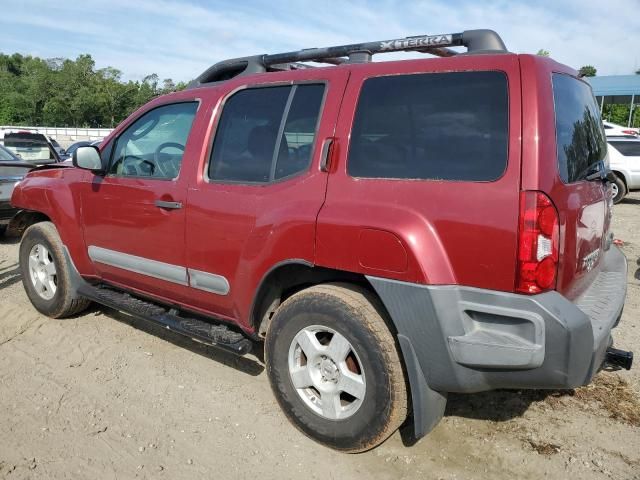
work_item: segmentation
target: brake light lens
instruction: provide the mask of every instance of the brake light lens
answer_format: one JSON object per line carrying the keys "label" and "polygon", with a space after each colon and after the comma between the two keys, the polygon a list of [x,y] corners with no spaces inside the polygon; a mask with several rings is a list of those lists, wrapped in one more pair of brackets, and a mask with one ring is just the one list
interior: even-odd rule
{"label": "brake light lens", "polygon": [[516,291],[528,294],[534,294],[555,288],[556,282],[559,253],[559,222],[557,210],[549,198],[544,193],[535,191],[522,191],[520,195],[519,225],[518,234],[518,262],[516,280]]}
{"label": "brake light lens", "polygon": [[622,132],[623,134],[637,136],[638,134],[638,132],[634,130],[622,130]]}

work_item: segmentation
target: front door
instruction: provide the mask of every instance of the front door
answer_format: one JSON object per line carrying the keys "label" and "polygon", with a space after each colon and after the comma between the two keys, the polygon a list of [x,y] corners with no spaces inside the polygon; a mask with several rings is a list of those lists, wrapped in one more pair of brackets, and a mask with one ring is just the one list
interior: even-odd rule
{"label": "front door", "polygon": [[91,176],[89,183],[82,190],[82,209],[85,240],[89,255],[102,279],[108,282],[121,285],[167,299],[180,301],[187,291],[188,279],[185,266],[184,235],[187,168],[181,168],[198,148],[190,144],[189,135],[198,107],[198,101],[187,101],[159,106],[144,113],[112,141],[113,145],[102,150],[111,152],[107,176]]}

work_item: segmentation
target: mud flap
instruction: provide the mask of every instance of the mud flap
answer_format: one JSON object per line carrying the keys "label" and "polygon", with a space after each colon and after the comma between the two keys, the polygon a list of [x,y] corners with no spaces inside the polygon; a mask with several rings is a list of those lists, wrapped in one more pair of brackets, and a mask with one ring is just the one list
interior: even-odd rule
{"label": "mud flap", "polygon": [[410,385],[413,415],[414,431],[414,435],[416,440],[420,439],[430,432],[439,422],[442,418],[444,414],[447,401],[447,393],[437,392],[431,389],[426,382],[424,373],[419,363],[413,347],[409,338],[401,334],[397,335],[402,352]]}

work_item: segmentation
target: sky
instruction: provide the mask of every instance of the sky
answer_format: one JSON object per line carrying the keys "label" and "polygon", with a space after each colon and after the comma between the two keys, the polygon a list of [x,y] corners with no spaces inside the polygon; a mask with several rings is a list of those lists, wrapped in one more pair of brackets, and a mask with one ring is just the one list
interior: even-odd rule
{"label": "sky", "polygon": [[61,57],[72,58],[88,52],[94,59],[98,68],[112,66],[122,71],[124,79],[139,80],[152,73],[178,81],[187,81],[194,78],[212,64],[223,59],[262,53],[274,53],[307,48],[392,39],[414,35],[449,33],[478,28],[492,28],[501,35],[509,50],[518,53],[534,53],[541,49],[549,50],[553,58],[576,68],[589,64],[596,66],[599,75],[631,74],[640,67],[640,0],[542,0],[538,1],[472,0],[378,0],[374,1],[296,0],[281,2],[274,0],[81,0],[0,0],[0,52],[28,54],[45,58]]}

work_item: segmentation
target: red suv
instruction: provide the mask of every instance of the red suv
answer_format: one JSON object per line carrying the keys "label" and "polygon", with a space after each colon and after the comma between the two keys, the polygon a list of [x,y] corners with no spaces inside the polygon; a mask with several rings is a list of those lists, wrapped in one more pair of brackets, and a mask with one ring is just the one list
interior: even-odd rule
{"label": "red suv", "polygon": [[[24,286],[35,308],[52,318],[77,314],[93,300],[163,325],[199,341],[245,355],[257,342],[264,341],[266,369],[276,397],[293,424],[317,441],[342,451],[360,452],[379,444],[406,421],[417,439],[427,433],[443,416],[448,392],[475,392],[498,388],[572,388],[588,383],[605,362],[629,369],[633,354],[613,349],[611,331],[621,317],[626,292],[626,261],[609,232],[612,203],[604,131],[591,89],[574,70],[542,56],[510,54],[495,31],[478,30],[227,60],[211,67],[187,90],[157,98],[133,114],[97,147],[80,147],[74,154],[73,165],[45,166],[29,174],[13,193],[12,203],[22,209],[10,229],[23,233],[19,254]],[[372,63],[374,53],[415,50],[440,57]],[[466,46],[465,54],[449,47]],[[310,69],[309,61],[325,66]]]}

